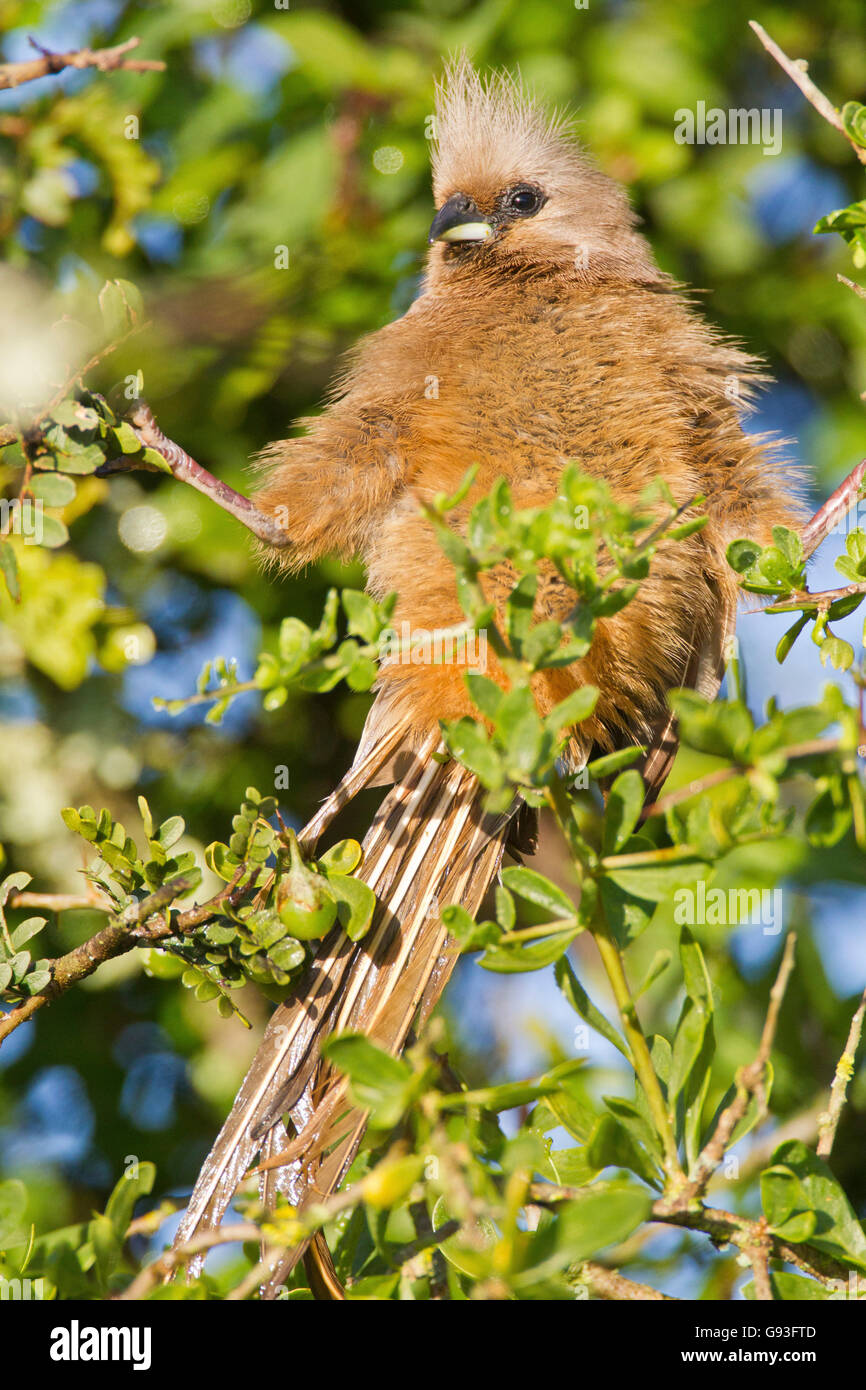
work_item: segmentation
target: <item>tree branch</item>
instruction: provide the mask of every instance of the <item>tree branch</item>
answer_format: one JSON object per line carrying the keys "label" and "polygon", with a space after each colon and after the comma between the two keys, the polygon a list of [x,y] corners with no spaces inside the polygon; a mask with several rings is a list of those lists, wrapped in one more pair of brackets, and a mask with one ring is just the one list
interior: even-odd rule
{"label": "tree branch", "polygon": [[[768,1257],[794,1265],[808,1275],[825,1283],[835,1285],[839,1279],[847,1281],[850,1271],[846,1265],[806,1243],[793,1245],[766,1231],[765,1223],[743,1217],[724,1209],[708,1207],[697,1201],[682,1209],[674,1209],[668,1198],[662,1197],[654,1203],[649,1220],[705,1234],[718,1246],[732,1244],[745,1252],[763,1240],[768,1241]],[[542,1183],[532,1183],[530,1190],[532,1201],[540,1205],[554,1205],[563,1201],[580,1200],[585,1194],[585,1188]]]}
{"label": "tree branch", "polygon": [[786,73],[810,103],[828,123],[841,133],[852,146],[861,163],[866,163],[866,150],[855,144],[844,127],[839,112],[832,103],[808,76],[808,63],[804,60],[791,60],[770,37],[758,22],[749,21],[750,27],[768,52]]}
{"label": "tree branch", "polygon": [[[735,763],[728,767],[717,770],[691,782],[661,798],[651,806],[642,812],[642,819],[665,814],[669,808],[702,793],[735,777],[745,775],[750,771],[750,764]],[[816,739],[773,751],[790,761],[838,750],[840,746],[839,739]]]}
{"label": "tree branch", "polygon": [[585,1262],[580,1269],[580,1282],[599,1298],[608,1301],[679,1301],[647,1285],[630,1280],[616,1271],[594,1262]]}
{"label": "tree branch", "polygon": [[[128,419],[143,445],[160,453],[168,464],[173,476],[208,497],[264,542],[277,548],[283,548],[291,544],[291,539],[283,525],[273,516],[260,511],[253,502],[216,478],[198,463],[179,445],[162,432],[150,408],[145,401],[140,400]],[[121,459],[103,465],[96,470],[97,476],[108,476],[115,472],[141,469],[141,463],[129,463]]]}
{"label": "tree branch", "polygon": [[852,1019],[845,1048],[838,1062],[831,1089],[829,1102],[826,1112],[820,1116],[818,1128],[819,1140],[816,1151],[818,1156],[827,1159],[831,1154],[837,1127],[846,1098],[847,1088],[854,1070],[855,1057],[860,1040],[866,1011],[866,990]]}
{"label": "tree branch", "polygon": [[184,1245],[170,1249],[142,1270],[127,1288],[115,1296],[115,1301],[136,1301],[144,1299],[151,1290],[166,1279],[178,1265],[184,1264],[195,1256],[218,1246],[238,1242],[258,1242],[261,1237],[261,1230],[253,1223],[247,1222],[219,1227],[213,1230],[200,1233]]}
{"label": "tree branch", "polygon": [[794,963],[796,935],[792,931],[787,936],[777,977],[770,993],[769,1005],[757,1053],[752,1063],[738,1072],[736,1079],[737,1092],[735,1098],[720,1116],[714,1132],[701,1151],[685,1186],[667,1201],[672,1211],[684,1208],[701,1196],[710,1178],[722,1160],[737,1126],[744,1117],[753,1096],[758,1095],[764,1109],[767,1103],[762,1093],[765,1075],[778,1023],[779,1014]]}
{"label": "tree branch", "polygon": [[814,609],[824,614],[839,600],[859,594],[866,594],[866,582],[856,582],[836,589],[817,592],[807,590],[797,591],[788,598],[768,605],[763,611],[770,614],[809,609]]}
{"label": "tree branch", "polygon": [[68,68],[80,69],[94,68],[102,72],[121,70],[141,72],[150,71],[164,71],[167,65],[161,60],[129,59],[125,56],[140,44],[140,38],[134,37],[113,47],[98,50],[84,49],[55,54],[44,48],[31,37],[29,41],[39,54],[38,58],[0,65],[0,90],[11,89],[46,76],[58,73]]}
{"label": "tree branch", "polygon": [[151,945],[167,937],[190,932],[217,914],[224,903],[233,903],[244,891],[235,880],[212,899],[172,916],[170,904],[190,886],[188,880],[179,875],[145,898],[115,915],[108,925],[92,937],[61,957],[48,962],[52,977],[45,989],[0,1017],[0,1043],[19,1026],[30,1019],[35,1013],[94,972],[102,963],[143,945]]}

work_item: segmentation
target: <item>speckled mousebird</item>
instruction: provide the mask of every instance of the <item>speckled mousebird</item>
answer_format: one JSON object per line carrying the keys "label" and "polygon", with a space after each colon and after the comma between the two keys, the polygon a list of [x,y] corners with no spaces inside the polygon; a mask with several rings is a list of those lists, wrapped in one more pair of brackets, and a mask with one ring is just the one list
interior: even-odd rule
{"label": "speckled mousebird", "polygon": [[[574,732],[572,761],[635,741],[650,744],[643,771],[651,797],[665,777],[677,743],[665,695],[683,684],[715,696],[735,618],[737,585],[724,557],[729,541],[744,534],[766,543],[773,525],[797,526],[802,518],[790,473],[766,440],[743,433],[740,415],[756,377],[755,362],[704,321],[679,286],[657,267],[623,190],[595,167],[570,134],[508,75],[482,79],[463,58],[449,68],[437,94],[433,184],[436,207],[424,286],[406,315],[358,343],[320,416],[305,422],[306,434],[270,445],[258,506],[286,518],[292,542],[278,558],[296,569],[329,552],[362,557],[373,595],[400,594],[396,621],[431,631],[462,622],[453,575],[418,501],[456,488],[472,463],[479,473],[463,512],[502,475],[509,481],[517,507],[550,502],[569,460],[608,483],[619,501],[632,504],[651,481],[663,477],[680,505],[703,494],[709,523],[684,541],[661,545],[637,597],[616,616],[601,621],[589,654],[570,668],[537,676],[534,693],[543,712],[583,681],[601,690],[594,716]],[[396,1052],[437,1001],[454,961],[437,907],[458,900],[474,913],[499,870],[514,815],[485,816],[477,783],[460,765],[437,762],[438,721],[471,712],[462,665],[392,665],[384,673],[352,771],[302,836],[311,847],[336,810],[363,785],[396,777],[364,842],[363,876],[381,903],[368,938],[353,945],[337,927],[322,944],[292,1000],[278,1007],[232,1111],[200,1176],[177,1241],[217,1222],[252,1159],[286,1158],[264,1181],[268,1202],[280,1191],[301,1207],[337,1188],[351,1161],[364,1129],[364,1116],[347,1102],[345,1082],[320,1058],[319,1043],[330,1031],[359,1030]],[[307,1258],[317,1292],[341,1296],[320,1236]],[[538,616],[568,612],[574,596],[553,584],[541,587]],[[276,1265],[267,1291],[276,1289],[303,1251],[299,1246]]]}

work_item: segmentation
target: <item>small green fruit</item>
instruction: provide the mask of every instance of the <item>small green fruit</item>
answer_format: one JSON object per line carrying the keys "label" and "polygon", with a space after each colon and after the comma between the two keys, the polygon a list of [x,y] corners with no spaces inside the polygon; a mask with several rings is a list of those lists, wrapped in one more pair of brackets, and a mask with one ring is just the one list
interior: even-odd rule
{"label": "small green fruit", "polygon": [[337,903],[325,880],[305,865],[294,833],[290,832],[289,846],[291,861],[289,871],[281,878],[277,889],[276,904],[279,917],[292,937],[302,940],[319,939],[327,934],[337,919]]}

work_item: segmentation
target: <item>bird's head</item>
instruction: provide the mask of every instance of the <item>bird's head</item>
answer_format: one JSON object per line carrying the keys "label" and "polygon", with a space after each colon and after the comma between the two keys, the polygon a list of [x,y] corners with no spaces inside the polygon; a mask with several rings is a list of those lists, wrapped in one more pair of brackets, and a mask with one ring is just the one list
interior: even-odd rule
{"label": "bird's head", "polygon": [[596,168],[575,142],[566,119],[548,115],[518,82],[507,74],[481,78],[464,56],[449,65],[437,90],[432,183],[437,210],[429,232],[431,280],[459,271],[510,270],[526,273],[557,273],[587,283],[612,277],[656,282],[660,277],[645,242],[634,230],[635,219],[622,188]]}

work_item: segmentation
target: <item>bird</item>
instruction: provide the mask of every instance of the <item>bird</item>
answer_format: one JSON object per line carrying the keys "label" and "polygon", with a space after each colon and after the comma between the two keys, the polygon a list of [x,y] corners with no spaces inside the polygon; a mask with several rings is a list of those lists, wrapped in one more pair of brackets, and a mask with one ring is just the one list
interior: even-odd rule
{"label": "bird", "polygon": [[[285,519],[290,541],[272,555],[294,572],[327,554],[361,558],[374,599],[398,594],[394,625],[435,632],[464,622],[453,571],[444,560],[425,503],[458,489],[471,465],[477,469],[469,493],[450,519],[459,531],[476,499],[504,477],[518,508],[550,504],[570,462],[607,484],[617,502],[636,507],[647,486],[662,478],[682,512],[705,511],[706,525],[675,544],[662,541],[634,600],[598,623],[589,652],[571,665],[535,674],[532,692],[542,715],[584,683],[600,691],[593,714],[569,734],[569,766],[632,744],[642,745],[647,804],[659,793],[678,746],[668,691],[687,686],[712,699],[719,690],[736,623],[738,582],[725,557],[730,541],[746,536],[765,546],[777,526],[798,527],[803,517],[796,474],[772,439],[744,430],[743,417],[765,376],[760,362],[706,320],[687,289],[658,267],[624,189],[600,169],[577,140],[570,117],[552,112],[510,72],[480,73],[464,54],[448,62],[436,89],[432,167],[435,210],[421,289],[406,314],[360,341],[349,355],[319,416],[299,422],[304,432],[267,446],[255,505],[265,514]],[[283,1196],[300,1211],[338,1189],[357,1151],[366,1121],[342,1077],[320,1053],[325,1036],[358,1031],[395,1054],[423,1027],[452,971],[457,954],[441,919],[441,907],[454,901],[477,913],[507,854],[532,851],[533,832],[518,796],[507,812],[490,813],[476,778],[458,762],[441,759],[441,723],[474,713],[461,664],[384,663],[355,759],[345,779],[299,836],[308,852],[340,809],[363,786],[390,785],[363,843],[360,876],[375,890],[378,906],[369,936],[352,943],[337,926],[319,945],[292,997],[277,1007],[229,1116],[202,1169],[175,1240],[181,1245],[218,1223],[252,1162],[265,1163],[261,1193],[267,1206]],[[261,1294],[274,1298],[302,1255],[317,1297],[344,1297],[322,1233],[276,1258]],[[565,619],[575,594],[552,573],[539,582],[534,616]],[[514,578],[505,568],[487,576],[493,602],[500,606]]]}

